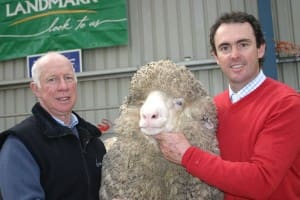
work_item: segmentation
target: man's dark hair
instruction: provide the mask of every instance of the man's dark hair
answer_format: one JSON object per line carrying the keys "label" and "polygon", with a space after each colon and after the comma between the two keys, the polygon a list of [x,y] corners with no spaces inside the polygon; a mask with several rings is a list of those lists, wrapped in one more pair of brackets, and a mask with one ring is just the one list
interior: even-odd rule
{"label": "man's dark hair", "polygon": [[[210,39],[211,51],[215,53],[217,55],[215,43],[214,39],[215,35],[216,32],[220,25],[224,24],[237,23],[243,23],[248,22],[251,26],[254,32],[254,33],[256,40],[256,45],[258,49],[262,44],[265,44],[265,41],[263,33],[259,22],[253,15],[243,12],[232,12],[230,13],[225,13],[219,17],[210,29]],[[261,67],[263,63],[263,57],[259,59],[259,63]]]}

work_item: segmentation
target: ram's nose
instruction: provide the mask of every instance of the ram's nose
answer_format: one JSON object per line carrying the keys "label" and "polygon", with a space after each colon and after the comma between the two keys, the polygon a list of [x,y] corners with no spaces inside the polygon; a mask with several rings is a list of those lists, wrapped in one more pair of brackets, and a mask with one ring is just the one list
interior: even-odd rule
{"label": "ram's nose", "polygon": [[159,115],[160,116],[159,112],[155,111],[157,112],[142,113],[142,119],[147,120],[145,121],[150,121],[158,119]]}
{"label": "ram's nose", "polygon": [[145,113],[146,112],[142,113],[141,112],[140,126],[143,127],[151,127],[159,117],[160,116],[158,112],[149,112]]}

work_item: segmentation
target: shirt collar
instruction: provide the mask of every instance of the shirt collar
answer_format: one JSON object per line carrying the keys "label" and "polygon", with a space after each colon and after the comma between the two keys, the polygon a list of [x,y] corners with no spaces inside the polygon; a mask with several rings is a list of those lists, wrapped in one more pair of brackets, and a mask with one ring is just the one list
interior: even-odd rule
{"label": "shirt collar", "polygon": [[261,69],[259,73],[252,81],[249,82],[249,83],[236,93],[231,89],[230,84],[229,87],[229,97],[231,100],[232,102],[232,96],[235,95],[236,95],[234,102],[234,103],[238,101],[249,94],[261,85],[266,78],[266,77]]}
{"label": "shirt collar", "polygon": [[71,113],[71,121],[70,125],[63,124],[65,123],[61,120],[53,116],[52,116],[60,125],[68,127],[72,129],[74,127],[79,123],[77,116],[73,113]]}

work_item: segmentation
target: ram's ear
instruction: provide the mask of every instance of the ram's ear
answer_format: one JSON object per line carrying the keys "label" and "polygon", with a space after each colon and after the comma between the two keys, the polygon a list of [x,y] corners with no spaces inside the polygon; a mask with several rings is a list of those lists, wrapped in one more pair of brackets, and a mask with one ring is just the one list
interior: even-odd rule
{"label": "ram's ear", "polygon": [[204,126],[208,129],[214,129],[215,128],[213,122],[208,118],[204,119],[203,118]]}

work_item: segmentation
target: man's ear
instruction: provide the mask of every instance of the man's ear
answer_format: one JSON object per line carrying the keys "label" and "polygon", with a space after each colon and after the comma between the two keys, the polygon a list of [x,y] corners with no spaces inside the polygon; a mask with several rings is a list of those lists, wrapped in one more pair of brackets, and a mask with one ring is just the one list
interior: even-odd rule
{"label": "man's ear", "polygon": [[264,56],[266,47],[266,44],[261,44],[261,45],[258,49],[258,58],[262,58]]}
{"label": "man's ear", "polygon": [[219,64],[218,58],[214,51],[211,52],[211,53],[212,57],[213,56],[219,66]]}
{"label": "man's ear", "polygon": [[38,85],[34,82],[30,82],[30,87],[33,93],[38,97],[39,89]]}

